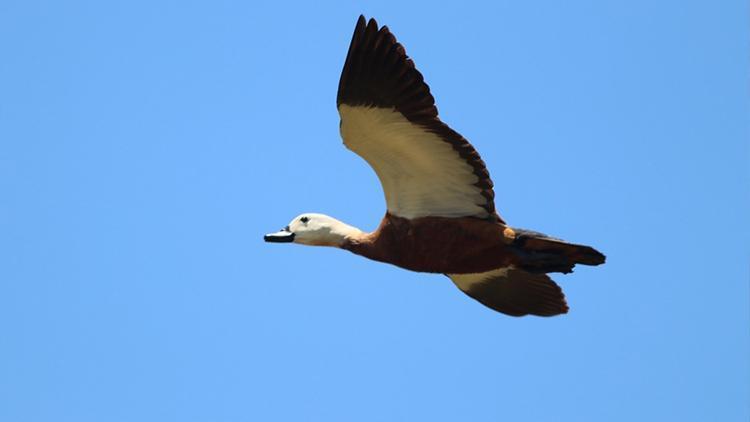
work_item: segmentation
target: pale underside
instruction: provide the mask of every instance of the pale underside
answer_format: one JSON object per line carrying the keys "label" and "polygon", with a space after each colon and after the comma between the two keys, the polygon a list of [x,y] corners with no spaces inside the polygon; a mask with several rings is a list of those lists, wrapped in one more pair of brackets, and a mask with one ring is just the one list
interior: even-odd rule
{"label": "pale underside", "polygon": [[458,274],[447,274],[447,275],[459,289],[466,292],[470,290],[478,284],[484,283],[494,279],[502,278],[506,276],[508,272],[513,267],[505,267],[482,273]]}
{"label": "pale underside", "polygon": [[479,180],[471,165],[465,161],[451,145],[437,135],[410,121],[393,108],[364,107],[342,104],[338,107],[341,118],[341,135],[347,147],[367,161],[377,174],[384,192],[388,211],[394,215],[410,219],[427,216],[450,217],[472,216],[486,219],[488,212],[480,205],[486,202],[481,189],[475,185]]}

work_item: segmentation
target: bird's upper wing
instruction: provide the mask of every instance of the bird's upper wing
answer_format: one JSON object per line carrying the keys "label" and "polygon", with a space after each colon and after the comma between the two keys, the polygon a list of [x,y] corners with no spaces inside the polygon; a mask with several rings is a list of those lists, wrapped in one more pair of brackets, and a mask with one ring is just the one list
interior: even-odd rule
{"label": "bird's upper wing", "polygon": [[339,84],[337,104],[341,119],[340,131],[346,146],[366,160],[375,171],[382,185],[389,213],[406,218],[415,218],[427,216],[456,217],[471,216],[501,222],[495,210],[493,184],[484,163],[477,152],[468,141],[441,121],[428,86],[410,58],[385,25],[381,29],[373,18],[368,23],[361,15],[355,29]]}
{"label": "bird's upper wing", "polygon": [[530,314],[540,316],[551,316],[568,313],[568,306],[561,288],[545,274],[535,274],[509,267],[476,274],[447,274],[458,288],[468,295],[491,309],[513,316],[522,316]]}

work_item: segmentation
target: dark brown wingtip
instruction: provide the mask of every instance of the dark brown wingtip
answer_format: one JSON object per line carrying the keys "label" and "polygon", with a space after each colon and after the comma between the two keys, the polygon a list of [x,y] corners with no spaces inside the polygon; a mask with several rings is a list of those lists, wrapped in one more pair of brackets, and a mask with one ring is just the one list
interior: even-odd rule
{"label": "dark brown wingtip", "polygon": [[361,32],[362,28],[366,27],[367,23],[367,21],[364,15],[360,14],[355,25],[354,35],[356,36],[357,33]]}
{"label": "dark brown wingtip", "polygon": [[368,21],[361,15],[354,31],[342,72],[337,99],[337,105],[345,104],[355,106],[395,107],[411,121],[421,120],[426,121],[437,117],[437,110],[434,105],[434,100],[420,72],[416,69],[412,60],[406,55],[406,51],[389,30],[387,26],[379,27],[378,23],[373,17]]}
{"label": "dark brown wingtip", "polygon": [[378,24],[375,18],[370,18],[368,22],[367,23],[367,30],[370,31],[377,32],[378,28]]}
{"label": "dark brown wingtip", "polygon": [[570,309],[566,298],[562,292],[562,290],[561,289],[562,298],[562,302],[560,305],[560,313],[558,314],[568,314]]}
{"label": "dark brown wingtip", "polygon": [[355,28],[352,36],[352,40],[350,45],[354,45],[356,40],[360,38],[364,32],[365,29],[367,25],[366,17],[365,19],[364,15],[360,15],[355,26]]}

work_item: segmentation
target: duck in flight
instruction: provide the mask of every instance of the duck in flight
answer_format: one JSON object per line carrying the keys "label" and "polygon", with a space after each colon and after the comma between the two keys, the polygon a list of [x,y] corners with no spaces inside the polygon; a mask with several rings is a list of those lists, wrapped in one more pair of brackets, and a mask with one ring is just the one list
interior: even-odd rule
{"label": "duck in flight", "polygon": [[306,213],[294,218],[283,230],[264,236],[266,242],[291,242],[308,245],[337,247],[374,260],[392,264],[413,271],[445,274],[466,294],[492,309],[513,316],[533,315],[550,316],[567,313],[568,307],[561,288],[545,274],[552,272],[570,273],[576,264],[599,265],[605,262],[605,256],[592,247],[570,243],[536,232],[509,227],[495,210],[493,184],[484,163],[472,145],[439,119],[433,96],[419,71],[387,27],[359,16],[339,83],[337,105],[341,120],[340,130],[345,146],[363,158],[376,172],[384,192],[388,210],[375,232],[367,233],[326,215]]}

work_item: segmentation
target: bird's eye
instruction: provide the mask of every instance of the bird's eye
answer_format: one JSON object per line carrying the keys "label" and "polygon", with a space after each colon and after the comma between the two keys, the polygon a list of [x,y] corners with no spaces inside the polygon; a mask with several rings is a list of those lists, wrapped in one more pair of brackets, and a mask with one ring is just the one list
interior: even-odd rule
{"label": "bird's eye", "polygon": [[309,220],[309,218],[305,216],[303,217],[301,217],[300,220],[302,223],[307,223]]}

